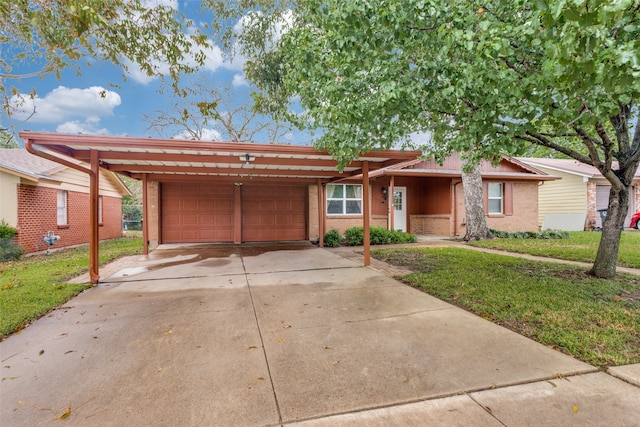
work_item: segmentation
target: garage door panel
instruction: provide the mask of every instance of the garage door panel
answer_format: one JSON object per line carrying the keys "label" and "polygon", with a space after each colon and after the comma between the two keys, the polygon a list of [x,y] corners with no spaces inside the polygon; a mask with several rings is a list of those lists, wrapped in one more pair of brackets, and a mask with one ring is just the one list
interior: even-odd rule
{"label": "garage door panel", "polygon": [[271,185],[243,185],[242,196],[243,215],[242,222],[242,237],[244,241],[304,240],[307,238],[306,210],[307,196],[307,185],[285,184],[273,184]]}
{"label": "garage door panel", "polygon": [[233,241],[233,184],[189,183],[163,183],[162,188],[162,235],[164,243],[225,242]]}

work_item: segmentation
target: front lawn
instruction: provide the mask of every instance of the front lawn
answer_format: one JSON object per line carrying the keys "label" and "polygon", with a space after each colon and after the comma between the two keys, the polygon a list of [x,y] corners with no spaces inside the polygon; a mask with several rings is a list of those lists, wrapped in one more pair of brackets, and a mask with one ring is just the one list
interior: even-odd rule
{"label": "front lawn", "polygon": [[586,274],[584,269],[560,264],[539,262],[501,255],[491,254],[450,247],[446,248],[409,248],[378,250],[372,251],[372,256],[392,264],[406,266],[415,272],[401,279],[408,284],[542,343],[571,355],[587,363],[600,367],[640,363],[640,277],[619,273],[615,280],[597,279]]}
{"label": "front lawn", "polygon": [[[601,232],[571,232],[569,239],[527,239],[499,238],[469,243],[470,245],[480,247],[554,258],[592,263],[595,259],[601,236]],[[640,231],[624,231],[621,238],[618,262],[619,266],[634,268],[640,268]]]}
{"label": "front lawn", "polygon": [[[87,271],[89,263],[88,246],[55,252],[50,255],[41,255],[25,257],[19,260],[0,263],[0,339],[13,332],[20,329],[30,322],[49,312],[86,288],[86,285],[64,283],[69,279],[77,276]],[[127,237],[105,241],[100,243],[99,263],[102,265],[122,256],[142,253],[142,239]]]}

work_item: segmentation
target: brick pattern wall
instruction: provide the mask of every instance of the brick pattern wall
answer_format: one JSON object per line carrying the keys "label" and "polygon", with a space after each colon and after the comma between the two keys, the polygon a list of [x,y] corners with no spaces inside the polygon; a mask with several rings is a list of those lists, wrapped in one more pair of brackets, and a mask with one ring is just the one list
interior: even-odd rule
{"label": "brick pattern wall", "polygon": [[[60,237],[54,248],[70,246],[87,243],[89,239],[89,194],[68,191],[67,202],[68,209],[66,226],[57,226],[57,189],[52,189],[20,184],[18,188],[18,233],[16,237],[17,244],[23,248],[26,253],[36,252],[46,250],[47,246],[43,240],[48,231],[52,231]],[[100,240],[121,237],[121,202],[119,198],[103,197],[103,225],[99,227]]]}
{"label": "brick pattern wall", "polygon": [[427,234],[445,236],[452,236],[453,234],[451,215],[410,215],[411,228],[410,231],[412,234],[423,235]]}
{"label": "brick pattern wall", "polygon": [[640,183],[635,185],[635,212],[640,212]]}

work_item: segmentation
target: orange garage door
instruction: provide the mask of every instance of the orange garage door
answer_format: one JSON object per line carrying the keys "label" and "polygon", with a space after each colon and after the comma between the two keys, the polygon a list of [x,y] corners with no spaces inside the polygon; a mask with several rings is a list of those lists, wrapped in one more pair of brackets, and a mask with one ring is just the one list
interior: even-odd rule
{"label": "orange garage door", "polygon": [[161,196],[162,212],[162,243],[229,242],[233,242],[234,192],[234,183],[209,183],[163,183]]}
{"label": "orange garage door", "polygon": [[[162,214],[162,243],[232,242],[234,238],[234,183],[163,183],[161,196]],[[242,241],[247,242],[258,241],[307,240],[307,185],[246,183],[241,187],[242,200],[241,207],[242,227]]]}
{"label": "orange garage door", "polygon": [[254,183],[245,183],[242,188],[242,241],[248,241],[307,240],[306,212],[307,196],[307,189],[306,185],[280,184],[268,184],[262,185]]}

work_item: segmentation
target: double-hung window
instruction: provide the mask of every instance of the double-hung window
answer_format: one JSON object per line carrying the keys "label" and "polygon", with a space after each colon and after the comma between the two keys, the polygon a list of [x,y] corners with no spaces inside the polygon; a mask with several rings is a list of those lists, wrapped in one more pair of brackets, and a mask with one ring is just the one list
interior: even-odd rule
{"label": "double-hung window", "polygon": [[504,189],[502,183],[488,183],[488,214],[504,214]]}
{"label": "double-hung window", "polygon": [[362,214],[362,186],[358,184],[328,184],[326,189],[327,191],[327,214],[334,215],[358,215]]}
{"label": "double-hung window", "polygon": [[57,193],[57,226],[65,226],[68,224],[67,219],[67,201],[68,203],[67,191],[59,190]]}

